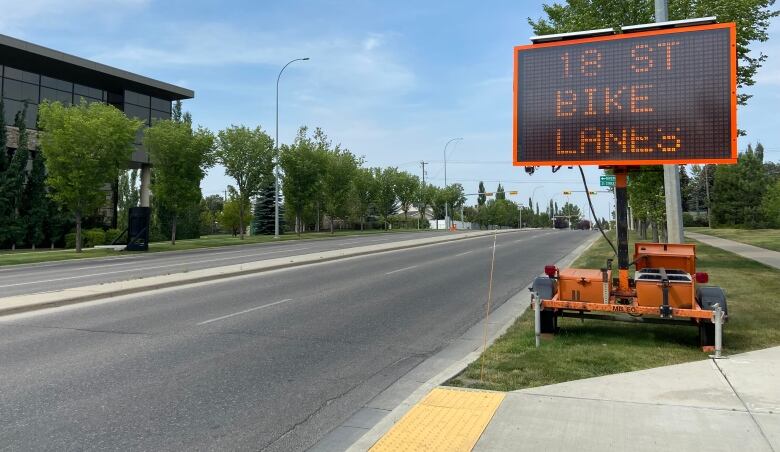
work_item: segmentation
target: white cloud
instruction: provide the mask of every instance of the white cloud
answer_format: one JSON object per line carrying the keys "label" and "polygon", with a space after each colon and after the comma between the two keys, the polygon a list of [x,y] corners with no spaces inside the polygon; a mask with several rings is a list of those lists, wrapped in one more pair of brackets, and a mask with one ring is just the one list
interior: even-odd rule
{"label": "white cloud", "polygon": [[104,21],[121,17],[133,11],[141,10],[149,4],[151,0],[1,0],[0,5],[3,12],[0,16],[0,28],[4,33],[19,36],[26,36],[26,31],[32,27],[55,29],[89,26]]}
{"label": "white cloud", "polygon": [[[271,33],[237,28],[224,23],[177,23],[156,34],[153,41],[144,37],[134,38],[123,44],[106,43],[105,50],[94,50],[89,58],[94,60],[142,73],[147,73],[182,65],[183,70],[195,74],[201,69],[225,68],[227,74],[233,69],[255,65],[279,68],[293,57],[311,57],[309,62],[296,64],[295,74],[303,79],[303,83],[296,83],[298,100],[311,102],[326,101],[332,108],[334,98],[352,102],[358,107],[367,103],[377,104],[390,95],[395,100],[413,90],[417,84],[415,74],[392,44],[387,35],[370,33],[355,37],[342,35],[320,36],[310,33]],[[200,80],[201,84],[192,86],[196,91],[206,88],[218,90],[224,88],[224,78],[212,87],[208,86],[209,80]],[[257,90],[267,90],[266,86],[245,86],[242,91],[250,95]],[[203,39],[207,36],[220,39]]]}

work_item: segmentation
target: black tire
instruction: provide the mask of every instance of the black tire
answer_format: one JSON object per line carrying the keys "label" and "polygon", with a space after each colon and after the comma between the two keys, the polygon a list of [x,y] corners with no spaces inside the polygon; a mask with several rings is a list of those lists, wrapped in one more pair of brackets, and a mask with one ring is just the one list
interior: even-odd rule
{"label": "black tire", "polygon": [[699,338],[701,347],[710,347],[715,345],[715,325],[709,321],[703,319],[699,324]]}
{"label": "black tire", "polygon": [[540,327],[541,333],[546,334],[555,334],[557,331],[557,316],[553,310],[543,309],[540,314]]}

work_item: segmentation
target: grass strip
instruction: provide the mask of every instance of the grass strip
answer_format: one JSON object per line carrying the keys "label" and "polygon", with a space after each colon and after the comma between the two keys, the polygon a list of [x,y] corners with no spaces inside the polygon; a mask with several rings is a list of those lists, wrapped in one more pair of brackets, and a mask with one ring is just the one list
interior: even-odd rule
{"label": "grass strip", "polygon": [[710,235],[743,243],[771,250],[780,252],[780,229],[716,229],[700,227],[692,227],[685,230],[693,232]]}
{"label": "grass strip", "polygon": [[[454,386],[507,391],[623,372],[633,371],[703,359],[707,357],[698,346],[698,332],[696,327],[650,324],[634,324],[606,321],[559,318],[560,331],[554,338],[543,341],[539,349],[535,348],[533,312],[529,309],[485,352],[485,379],[480,381],[480,360],[476,361],[446,384]],[[716,248],[696,242],[697,247],[697,270],[709,272],[711,284],[720,286],[726,289],[730,318],[724,329],[724,353],[731,354],[780,345],[780,303],[775,299],[780,291],[780,271]],[[574,262],[573,267],[584,268],[601,268],[612,252],[604,240],[600,240]],[[633,251],[633,240],[629,249]]]}

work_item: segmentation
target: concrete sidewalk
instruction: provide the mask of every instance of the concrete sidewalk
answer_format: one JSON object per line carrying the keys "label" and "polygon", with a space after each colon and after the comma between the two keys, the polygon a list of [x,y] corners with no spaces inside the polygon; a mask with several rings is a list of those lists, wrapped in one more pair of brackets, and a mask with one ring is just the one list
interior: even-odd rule
{"label": "concrete sidewalk", "polygon": [[[481,412],[476,408],[450,402],[449,406],[436,406],[442,414],[430,421],[435,429],[446,428],[453,431],[464,431],[480,416],[491,420],[472,449],[476,451],[528,450],[533,451],[593,451],[610,450],[655,451],[735,451],[779,451],[780,445],[780,347],[731,356],[727,359],[702,361],[575,381],[506,393],[497,410],[484,403]],[[397,444],[404,440],[403,420],[417,416],[412,431],[425,431],[427,425],[421,425],[419,413],[427,407],[415,407],[373,447],[379,451],[389,442]],[[423,444],[410,433],[405,450],[438,450],[430,434]],[[486,391],[436,388],[432,391],[449,391],[448,397],[473,397]],[[464,423],[463,427],[447,425],[454,422]],[[473,450],[468,446],[457,450]],[[419,403],[424,406],[430,397]]]}
{"label": "concrete sidewalk", "polygon": [[758,247],[735,241],[704,234],[689,232],[685,232],[686,236],[704,243],[733,253],[749,259],[754,260],[768,266],[780,269],[780,252]]}
{"label": "concrete sidewalk", "polygon": [[474,449],[478,451],[509,450],[582,450],[682,451],[697,450],[720,451],[776,451],[780,449],[780,347],[731,356],[727,359],[702,361],[576,381],[508,393]]}

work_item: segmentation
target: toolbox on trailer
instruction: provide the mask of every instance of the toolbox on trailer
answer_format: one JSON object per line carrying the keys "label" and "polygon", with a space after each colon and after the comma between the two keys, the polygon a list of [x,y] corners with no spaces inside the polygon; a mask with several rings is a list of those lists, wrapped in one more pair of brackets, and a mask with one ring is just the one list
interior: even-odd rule
{"label": "toolbox on trailer", "polygon": [[664,273],[668,282],[668,302],[671,307],[676,308],[692,309],[695,302],[695,291],[693,281],[691,275],[682,270],[650,268],[646,268],[636,273],[635,277],[636,299],[638,304],[642,306],[647,306],[660,307],[663,303],[662,289],[664,282]]}
{"label": "toolbox on trailer", "polygon": [[588,269],[576,269],[568,268],[559,270],[558,281],[560,298],[565,300],[578,301],[593,303],[603,303],[603,275],[600,270]]}

